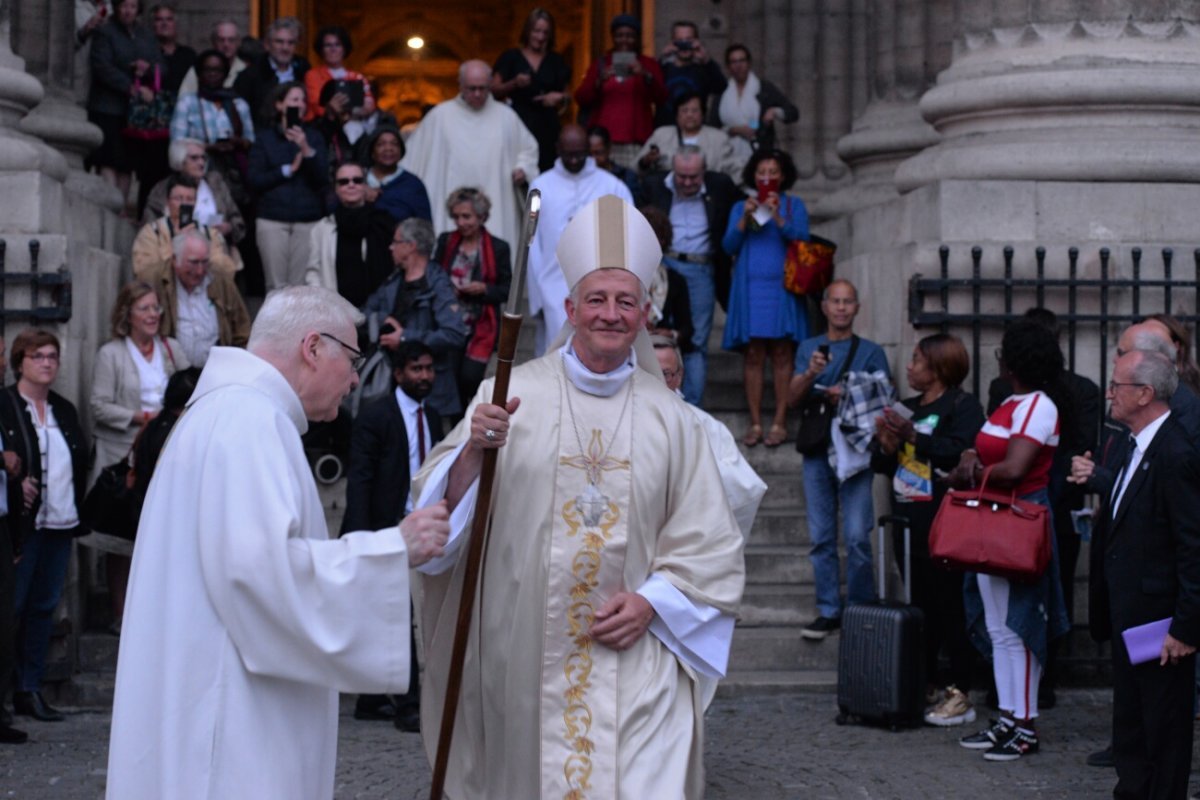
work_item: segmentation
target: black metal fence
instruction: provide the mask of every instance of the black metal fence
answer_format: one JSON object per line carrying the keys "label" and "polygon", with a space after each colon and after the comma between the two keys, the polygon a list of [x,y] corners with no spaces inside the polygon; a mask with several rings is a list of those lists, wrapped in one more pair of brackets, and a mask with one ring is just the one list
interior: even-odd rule
{"label": "black metal fence", "polygon": [[[928,278],[918,274],[910,278],[908,294],[909,321],[915,328],[936,327],[944,332],[953,327],[969,329],[974,394],[980,396],[981,372],[981,337],[985,326],[999,329],[1022,314],[1029,305],[1053,308],[1066,332],[1066,359],[1070,370],[1077,371],[1076,345],[1081,334],[1095,330],[1099,344],[1099,386],[1107,385],[1109,339],[1113,325],[1123,326],[1157,312],[1171,314],[1194,329],[1200,313],[1200,248],[1194,250],[1191,277],[1183,280],[1174,275],[1174,251],[1169,247],[1160,248],[1161,268],[1153,277],[1143,277],[1145,252],[1139,247],[1130,248],[1130,276],[1118,277],[1113,274],[1112,251],[1106,247],[1098,250],[1098,277],[1080,277],[1080,250],[1071,246],[1066,252],[1066,277],[1047,277],[1047,250],[1039,246],[1034,251],[1034,270],[1019,269],[1026,276],[1032,271],[1035,277],[1014,277],[1014,247],[1003,247],[1002,276],[984,275],[984,249],[977,245],[970,249],[971,267],[969,277],[951,277],[951,248],[943,244],[939,249],[940,277]],[[995,297],[1003,297],[1003,311],[985,310],[984,305],[995,306]],[[1174,302],[1189,302],[1189,313],[1174,308]],[[1028,304],[1014,311],[1014,301],[1019,296]],[[969,310],[951,310],[969,305]]]}
{"label": "black metal fence", "polygon": [[[64,266],[55,271],[45,272],[39,269],[41,245],[38,239],[28,240],[29,262],[29,272],[12,272],[7,269],[8,259],[8,242],[0,238],[0,325],[16,321],[24,321],[36,323],[65,322],[70,320],[72,311],[72,285],[70,272]],[[6,296],[9,285],[27,286],[29,290],[29,303],[27,308],[9,308],[6,302]],[[51,305],[38,305],[42,297],[48,297]]]}

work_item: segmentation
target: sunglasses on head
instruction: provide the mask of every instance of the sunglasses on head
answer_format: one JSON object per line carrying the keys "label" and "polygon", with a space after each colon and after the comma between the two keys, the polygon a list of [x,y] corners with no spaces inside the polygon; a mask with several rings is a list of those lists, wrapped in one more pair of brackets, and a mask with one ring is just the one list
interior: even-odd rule
{"label": "sunglasses on head", "polygon": [[336,178],[336,185],[340,186],[344,186],[352,184],[356,184],[356,185],[365,183],[365,178],[361,176],[354,177]]}

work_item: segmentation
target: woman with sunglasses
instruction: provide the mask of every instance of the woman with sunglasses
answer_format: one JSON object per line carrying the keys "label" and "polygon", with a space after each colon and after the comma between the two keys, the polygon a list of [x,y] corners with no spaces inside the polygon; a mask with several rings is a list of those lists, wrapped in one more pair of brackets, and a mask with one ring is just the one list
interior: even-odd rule
{"label": "woman with sunglasses", "polygon": [[338,203],[332,213],[321,220],[312,228],[309,251],[310,256],[305,276],[306,285],[319,286],[336,291],[357,307],[361,307],[393,270],[390,245],[395,224],[386,212],[367,202],[366,170],[359,163],[348,162],[337,165],[334,174],[334,192]]}

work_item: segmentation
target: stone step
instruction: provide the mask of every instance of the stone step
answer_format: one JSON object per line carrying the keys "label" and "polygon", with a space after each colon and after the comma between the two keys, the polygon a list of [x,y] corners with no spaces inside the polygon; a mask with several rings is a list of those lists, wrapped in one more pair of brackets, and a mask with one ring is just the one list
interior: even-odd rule
{"label": "stone step", "polygon": [[86,632],[79,636],[77,648],[80,671],[84,672],[107,673],[115,673],[117,664],[117,657],[120,639],[106,632]]}
{"label": "stone step", "polygon": [[786,545],[807,547],[809,542],[805,516],[802,508],[794,506],[781,506],[779,507],[761,507],[755,519],[748,542],[749,545]]}
{"label": "stone step", "polygon": [[[811,692],[828,693],[835,692],[837,687],[837,670],[739,670],[730,672],[718,685],[717,696],[723,698],[734,698],[755,695],[793,694],[799,692]],[[831,699],[831,711],[837,711]]]}
{"label": "stone step", "polygon": [[837,662],[838,635],[832,635],[820,643],[802,640],[798,626],[764,626],[760,627],[739,627],[735,629],[729,663],[729,671],[788,670],[836,670]]}
{"label": "stone step", "polygon": [[770,546],[750,545],[745,548],[745,559],[747,583],[764,584],[813,584],[813,573],[811,563],[803,549],[791,546]]}
{"label": "stone step", "polygon": [[738,613],[738,625],[742,627],[787,626],[799,626],[811,619],[814,597],[813,586],[795,583],[779,584],[753,584],[747,584]]}
{"label": "stone step", "polygon": [[798,474],[772,473],[760,473],[760,477],[768,486],[760,505],[760,509],[803,508],[805,500],[802,483]]}

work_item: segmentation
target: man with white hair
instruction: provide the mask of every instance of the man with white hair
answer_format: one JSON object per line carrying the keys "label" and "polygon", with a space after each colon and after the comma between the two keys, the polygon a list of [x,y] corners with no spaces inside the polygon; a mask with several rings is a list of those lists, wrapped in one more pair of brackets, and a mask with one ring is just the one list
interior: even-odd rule
{"label": "man with white hair", "polygon": [[[493,99],[490,88],[491,69],[484,61],[468,60],[459,67],[459,95],[436,106],[425,116],[406,144],[406,154],[400,165],[423,181],[431,198],[446,198],[456,187],[469,186],[479,188],[493,201],[489,227],[495,235],[519,248],[521,202],[519,192],[537,176],[539,151],[537,141],[509,106]],[[455,226],[441,202],[434,202],[432,222],[436,231],[454,230]]]}
{"label": "man with white hair", "polygon": [[484,450],[499,448],[487,561],[480,576],[480,597],[468,647],[446,786],[447,796],[458,798],[595,796],[599,797],[698,798],[703,794],[702,723],[706,685],[723,676],[744,579],[742,541],[705,436],[694,417],[663,383],[645,326],[649,283],[662,257],[655,234],[641,213],[612,195],[583,207],[563,232],[556,252],[570,291],[566,304],[568,324],[547,355],[512,370],[510,400],[504,408],[490,403],[492,381],[485,381],[461,424],[431,454],[414,487],[419,507],[448,499],[454,518],[447,554],[422,566],[427,665],[421,715],[428,755],[435,755],[465,558],[459,558],[469,531]]}
{"label": "man with white hair", "polygon": [[[227,18],[216,22],[211,29],[211,47],[221,53],[229,63],[230,67],[224,81],[224,88],[232,88],[235,80],[248,64],[237,55],[241,40],[241,34],[236,22]],[[196,93],[199,87],[196,67],[192,66],[186,74],[179,88],[179,96]]]}
{"label": "man with white hair", "polygon": [[293,287],[270,294],[257,317],[247,350],[215,347],[192,398],[160,458],[146,498],[133,562],[119,657],[106,788],[109,798],[332,797],[334,790],[339,692],[403,693],[410,679],[408,570],[441,553],[449,530],[445,503],[412,513],[398,526],[330,539],[320,498],[300,440],[309,421],[333,420],[341,401],[357,383],[356,309],[334,292],[318,287]]}
{"label": "man with white hair", "polygon": [[247,343],[251,330],[248,310],[232,278],[211,268],[209,240],[193,228],[178,234],[172,240],[173,257],[170,269],[161,269],[147,280],[156,288],[163,307],[160,322],[160,334],[178,339],[192,366],[203,367],[213,346],[244,347]]}

